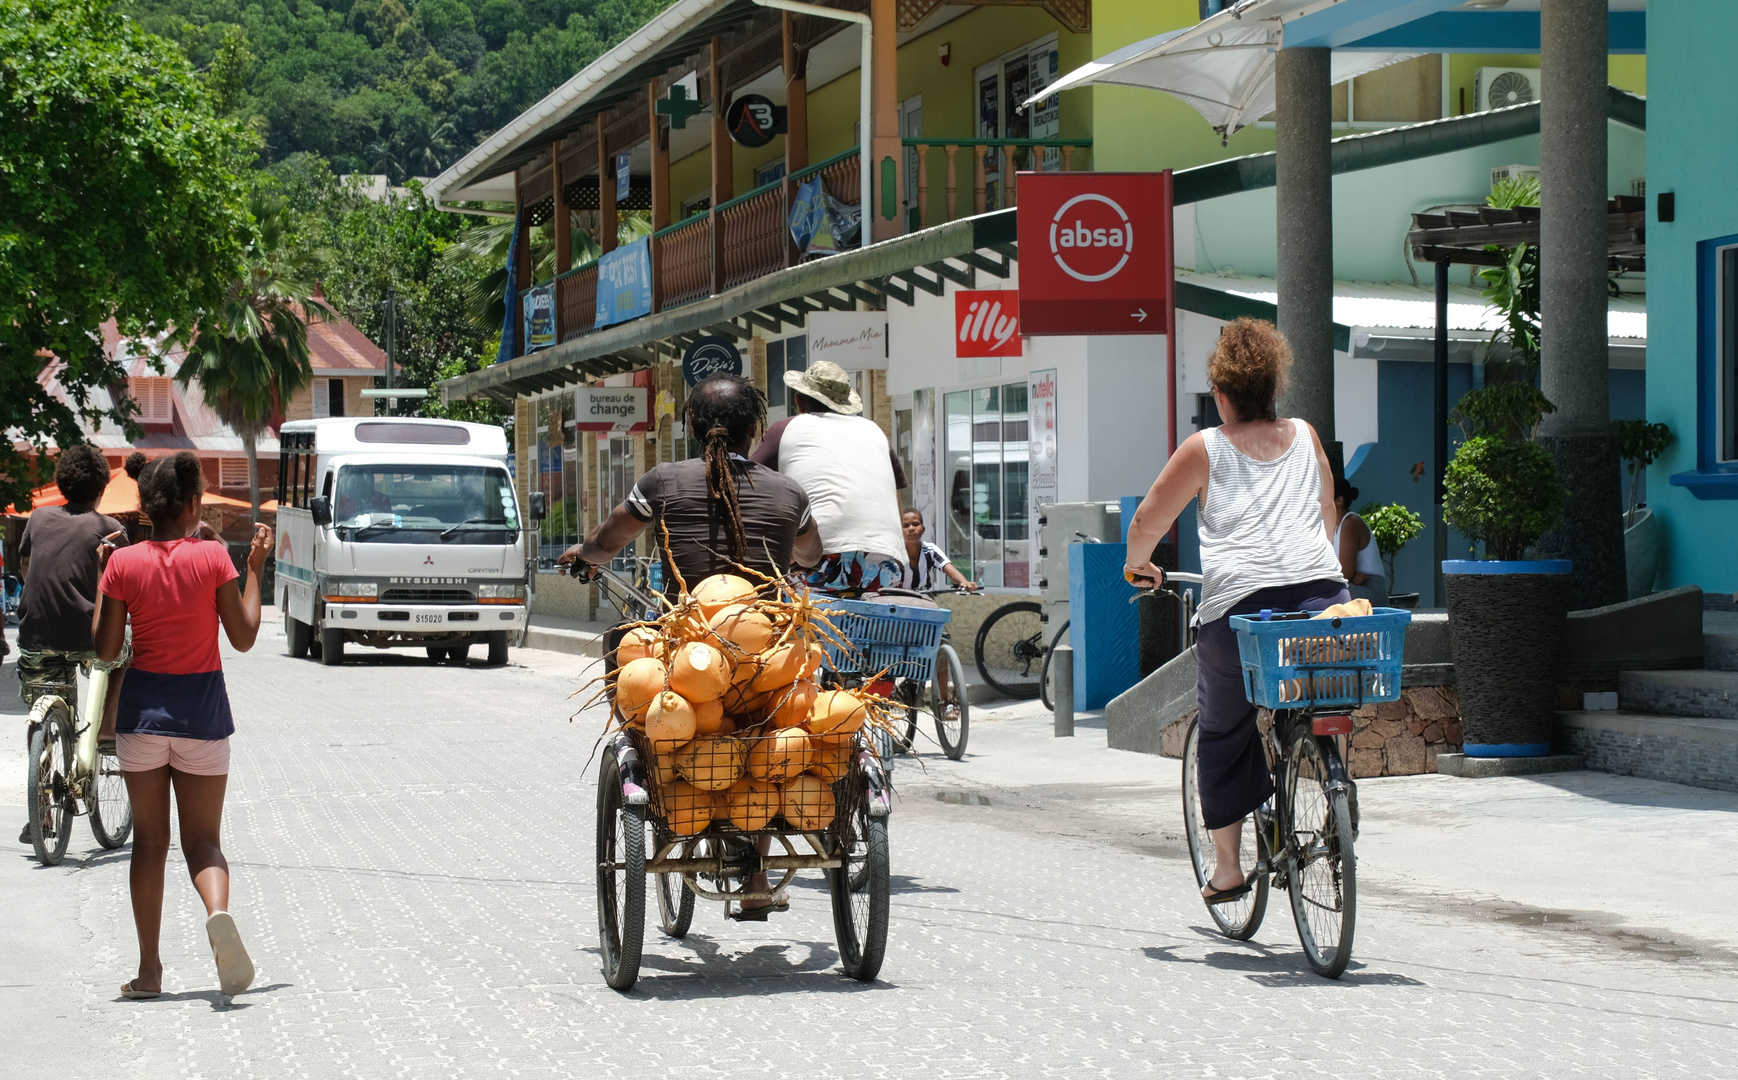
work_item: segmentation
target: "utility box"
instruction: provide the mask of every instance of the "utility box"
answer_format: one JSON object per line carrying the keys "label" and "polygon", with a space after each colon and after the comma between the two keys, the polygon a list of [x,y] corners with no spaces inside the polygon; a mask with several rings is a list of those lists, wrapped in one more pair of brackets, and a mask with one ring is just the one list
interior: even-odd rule
{"label": "utility box", "polygon": [[[1040,585],[1044,623],[1058,627],[1069,618],[1069,544],[1084,542],[1077,533],[1101,542],[1116,543],[1122,538],[1120,505],[1116,502],[1048,503],[1040,507],[1039,525]],[[1044,645],[1048,647],[1055,630],[1046,631]]]}

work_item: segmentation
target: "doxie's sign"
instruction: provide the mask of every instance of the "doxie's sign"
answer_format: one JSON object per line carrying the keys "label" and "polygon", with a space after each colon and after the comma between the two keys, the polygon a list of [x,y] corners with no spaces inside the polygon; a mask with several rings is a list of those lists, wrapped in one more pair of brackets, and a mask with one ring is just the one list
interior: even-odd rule
{"label": "doxie's sign", "polygon": [[1022,346],[1019,313],[1019,293],[1013,290],[963,290],[955,294],[955,332],[956,356],[963,358],[1018,356],[1022,355]]}

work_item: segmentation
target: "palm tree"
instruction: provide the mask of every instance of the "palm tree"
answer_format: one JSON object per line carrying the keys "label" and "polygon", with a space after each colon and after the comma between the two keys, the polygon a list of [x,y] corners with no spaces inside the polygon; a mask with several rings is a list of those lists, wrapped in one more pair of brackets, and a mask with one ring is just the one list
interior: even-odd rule
{"label": "palm tree", "polygon": [[250,500],[254,521],[260,516],[258,442],[280,410],[283,401],[312,381],[305,317],[332,311],[311,283],[312,254],[294,244],[290,216],[283,198],[256,190],[248,202],[255,232],[245,247],[241,276],[232,282],[219,309],[206,313],[175,376],[183,386],[198,381],[204,403],[242,438],[247,454]]}

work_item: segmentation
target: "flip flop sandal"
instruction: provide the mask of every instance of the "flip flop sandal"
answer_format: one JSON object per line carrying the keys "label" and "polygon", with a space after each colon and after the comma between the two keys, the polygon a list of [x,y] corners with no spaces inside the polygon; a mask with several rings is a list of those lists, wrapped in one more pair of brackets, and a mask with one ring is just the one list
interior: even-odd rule
{"label": "flip flop sandal", "polygon": [[782,901],[778,903],[751,908],[739,907],[734,911],[727,913],[727,918],[737,921],[751,921],[764,922],[771,913],[789,911],[789,901]]}
{"label": "flip flop sandal", "polygon": [[243,992],[253,983],[255,968],[243,944],[233,917],[227,911],[219,911],[209,916],[206,925],[220,980],[220,991],[226,995],[234,996]]}
{"label": "flip flop sandal", "polygon": [[131,980],[120,986],[121,997],[132,1000],[148,1000],[160,998],[160,991],[146,991],[133,989],[133,984]]}
{"label": "flip flop sandal", "polygon": [[1207,904],[1212,905],[1224,904],[1236,901],[1247,895],[1252,890],[1252,882],[1248,878],[1240,886],[1203,894],[1203,898]]}

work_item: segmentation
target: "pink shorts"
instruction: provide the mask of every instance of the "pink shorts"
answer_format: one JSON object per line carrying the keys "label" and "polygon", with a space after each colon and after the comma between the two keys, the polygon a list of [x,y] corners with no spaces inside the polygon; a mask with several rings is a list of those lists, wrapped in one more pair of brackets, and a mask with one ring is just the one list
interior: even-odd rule
{"label": "pink shorts", "polygon": [[140,733],[130,734],[117,734],[117,753],[123,772],[144,772],[167,766],[176,771],[194,775],[225,775],[229,773],[230,757],[229,739],[205,740]]}

